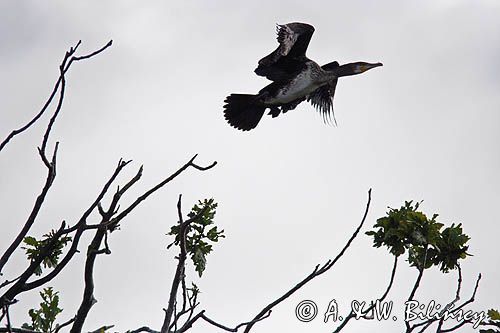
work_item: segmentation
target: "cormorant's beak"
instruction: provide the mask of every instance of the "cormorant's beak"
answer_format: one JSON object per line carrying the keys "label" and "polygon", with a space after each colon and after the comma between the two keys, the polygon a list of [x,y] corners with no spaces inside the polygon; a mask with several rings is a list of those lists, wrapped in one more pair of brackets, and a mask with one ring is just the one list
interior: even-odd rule
{"label": "cormorant's beak", "polygon": [[376,67],[383,66],[383,64],[379,62],[380,63],[368,64],[367,65],[365,70],[368,70]]}
{"label": "cormorant's beak", "polygon": [[383,64],[381,63],[360,63],[362,64],[358,65],[356,72],[359,74],[360,73],[362,73],[376,67],[383,66]]}

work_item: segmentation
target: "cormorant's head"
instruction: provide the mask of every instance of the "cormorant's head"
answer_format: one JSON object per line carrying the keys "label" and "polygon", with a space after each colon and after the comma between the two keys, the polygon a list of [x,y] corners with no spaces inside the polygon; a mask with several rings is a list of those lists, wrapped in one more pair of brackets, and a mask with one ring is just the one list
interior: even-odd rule
{"label": "cormorant's head", "polygon": [[[355,62],[356,63],[350,63],[346,64],[336,67],[327,65],[323,66],[327,71],[338,77],[348,76],[360,74],[370,69],[377,67],[382,66],[382,63]],[[325,68],[326,66],[330,67]]]}
{"label": "cormorant's head", "polygon": [[358,63],[353,63],[352,66],[353,74],[359,74],[364,72],[368,70],[376,67],[383,66],[383,64],[381,63],[372,63],[360,62],[356,62]]}

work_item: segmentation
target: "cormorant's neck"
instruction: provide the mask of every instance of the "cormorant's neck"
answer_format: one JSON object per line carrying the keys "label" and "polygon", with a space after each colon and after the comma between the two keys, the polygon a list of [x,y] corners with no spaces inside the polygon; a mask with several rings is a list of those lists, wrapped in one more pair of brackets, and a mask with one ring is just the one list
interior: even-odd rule
{"label": "cormorant's neck", "polygon": [[356,63],[349,63],[340,66],[334,69],[329,71],[332,74],[336,77],[348,76],[358,74],[355,69],[356,69]]}

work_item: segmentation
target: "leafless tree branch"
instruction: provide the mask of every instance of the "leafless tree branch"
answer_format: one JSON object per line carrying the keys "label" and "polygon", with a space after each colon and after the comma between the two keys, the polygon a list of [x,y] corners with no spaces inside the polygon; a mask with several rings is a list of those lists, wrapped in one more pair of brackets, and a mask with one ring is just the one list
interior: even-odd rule
{"label": "leafless tree branch", "polygon": [[246,327],[243,333],[248,333],[256,322],[264,316],[268,314],[270,310],[283,301],[289,297],[294,293],[301,288],[310,281],[316,277],[326,272],[334,266],[335,264],[344,254],[358,234],[365,222],[369,209],[371,201],[371,188],[368,192],[368,199],[363,217],[359,225],[355,231],[346,244],[336,257],[332,260],[327,261],[320,269],[318,264],[310,274],[291,289],[283,295],[262,309]]}
{"label": "leafless tree branch", "polygon": [[10,318],[9,309],[9,305],[4,305],[3,310],[6,316],[7,324],[7,329],[9,333],[12,333],[12,327]]}
{"label": "leafless tree branch", "polygon": [[54,181],[56,174],[56,161],[58,142],[55,146],[52,158],[52,162],[49,162],[45,152],[47,142],[54,123],[61,109],[65,91],[65,74],[69,69],[73,61],[76,61],[89,58],[102,52],[112,44],[112,41],[108,42],[105,46],[89,55],[82,57],[75,57],[74,55],[81,42],[80,40],[75,47],[71,47],[69,51],[65,54],[64,58],[59,68],[60,73],[59,77],[51,94],[39,113],[25,125],[18,129],[11,132],[4,141],[0,144],[0,151],[4,148],[7,143],[15,136],[23,132],[33,125],[46,111],[60,87],[60,97],[55,111],[49,122],[43,138],[41,148],[39,148],[39,153],[42,160],[48,171],[47,177],[41,193],[36,200],[33,208],[28,218],[20,232],[0,258],[0,274],[14,251],[18,248],[22,241],[29,231],[36,219],[47,194]]}
{"label": "leafless tree branch", "polygon": [[75,318],[75,317],[72,318],[62,324],[56,326],[54,333],[58,333],[61,329],[69,325],[74,322]]}
{"label": "leafless tree branch", "polygon": [[211,319],[205,315],[205,311],[203,310],[194,317],[191,324],[190,325],[185,327],[175,333],[180,333],[184,332],[191,327],[192,323],[199,319],[203,319],[204,320],[210,324],[218,328],[231,332],[237,332],[239,328],[246,326],[252,325],[267,318],[271,315],[272,311],[273,310],[269,310],[265,315],[260,318],[252,320],[253,321],[241,323],[234,327],[235,328],[228,327],[217,322]]}
{"label": "leafless tree branch", "polygon": [[[455,295],[455,299],[446,305],[441,312],[441,316],[446,312],[455,313],[462,309],[467,305],[474,302],[475,298],[479,285],[481,274],[479,274],[475,284],[474,290],[470,298],[456,308],[454,310],[453,308],[455,304],[460,298],[460,293],[462,281],[461,269],[459,265],[458,270],[458,275],[457,290]],[[435,322],[439,320],[439,323],[436,332],[450,332],[455,330],[470,322],[471,321],[464,321],[460,323],[462,325],[457,325],[451,328],[447,329],[441,329],[444,321],[444,317],[440,319],[433,318],[413,325],[408,325],[407,332],[411,332],[418,327],[422,327],[419,332],[423,332]]]}
{"label": "leafless tree branch", "polygon": [[[413,300],[415,294],[420,285],[421,279],[422,279],[425,268],[427,256],[427,248],[428,250],[427,244],[425,248],[425,253],[424,260],[420,267],[418,267],[419,273],[413,287],[411,292],[407,300],[407,302]],[[408,321],[405,321],[406,331],[406,333],[408,333],[412,332],[415,327],[415,325],[412,326]]]}
{"label": "leafless tree branch", "polygon": [[203,171],[209,170],[215,166],[218,163],[215,161],[210,165],[206,167],[202,167],[193,162],[197,156],[196,154],[185,164],[175,172],[171,175],[147,191],[142,195],[138,197],[135,201],[117,216],[113,218],[110,222],[112,224],[117,224],[126,216],[138,205],[148,197],[155,192],[164,186],[177,177],[177,176],[190,167]]}
{"label": "leafless tree branch", "polygon": [[49,97],[41,109],[28,123],[21,127],[11,132],[0,144],[0,152],[12,138],[28,129],[30,127],[45,113],[52,101],[58,90],[63,80],[64,75],[69,69],[73,61],[78,61],[90,58],[102,52],[106,49],[112,45],[111,39],[107,44],[100,49],[90,54],[84,56],[76,57],[74,55],[82,41],[79,41],[75,47],[71,47],[69,51],[67,51],[60,66],[63,70],[62,70],[58,79]]}
{"label": "leafless tree branch", "polygon": [[103,326],[93,331],[88,332],[91,333],[103,333],[108,330],[114,327],[114,325],[110,325],[108,326],[104,325],[106,326]]}
{"label": "leafless tree branch", "polygon": [[11,328],[11,330],[5,327],[0,327],[0,333],[41,333],[39,332],[27,329],[21,328]]}
{"label": "leafless tree branch", "polygon": [[[460,265],[459,264],[457,271],[458,269],[457,288],[454,300],[453,300],[446,305],[440,313],[442,314],[444,313],[453,307],[455,303],[459,301],[460,297],[460,293],[462,281],[462,274]],[[417,327],[423,326],[421,330],[418,332],[422,333],[423,332],[436,321],[438,320],[433,318],[420,323],[414,324],[412,329],[419,328]],[[437,332],[440,332],[443,324],[444,322],[444,317],[439,320],[438,328],[437,326]]]}
{"label": "leafless tree branch", "polygon": [[145,326],[138,328],[138,329],[126,331],[126,333],[139,333],[143,332],[150,333],[159,333],[159,331],[154,330],[146,326]]}
{"label": "leafless tree branch", "polygon": [[[378,299],[381,302],[386,298],[393,284],[397,268],[398,258],[398,256],[394,256],[394,261],[392,269],[389,283],[385,291],[382,296]],[[351,310],[349,314],[334,332],[335,333],[337,333],[341,331],[348,323],[351,319],[355,317],[355,313]],[[375,306],[375,304],[371,304],[367,309],[363,311],[363,315],[365,315],[365,316],[373,310]]]}

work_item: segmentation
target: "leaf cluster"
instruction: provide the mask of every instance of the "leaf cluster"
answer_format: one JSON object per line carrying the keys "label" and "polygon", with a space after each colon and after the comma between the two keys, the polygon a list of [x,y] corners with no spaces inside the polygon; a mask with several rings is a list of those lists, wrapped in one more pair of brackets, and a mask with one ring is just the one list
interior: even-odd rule
{"label": "leaf cluster", "polygon": [[[45,234],[41,240],[38,240],[34,237],[28,236],[23,239],[23,243],[27,245],[21,249],[25,249],[28,260],[33,261],[40,256],[41,252],[44,251],[49,244],[55,236],[56,231],[53,230],[47,234]],[[42,263],[45,268],[53,268],[58,264],[59,258],[62,253],[63,248],[65,247],[67,243],[71,241],[71,237],[67,236],[62,236],[56,241],[51,250],[49,254],[43,259]],[[42,267],[38,266],[34,273],[38,276],[42,274]]]}
{"label": "leaf cluster", "polygon": [[[224,230],[219,231],[217,226],[214,225],[214,221],[217,205],[213,198],[209,199],[205,199],[195,204],[188,215],[189,218],[194,219],[188,227],[188,230],[186,234],[186,251],[189,255],[200,277],[201,277],[206,267],[206,258],[213,248],[212,243],[218,242],[219,238],[224,238]],[[179,246],[181,234],[179,236],[181,225],[176,225],[171,227],[171,229],[168,235],[175,235],[175,240],[169,247],[174,244]]]}
{"label": "leaf cluster", "polygon": [[47,333],[54,332],[55,328],[54,325],[56,318],[63,310],[59,306],[59,299],[58,292],[53,291],[52,287],[44,288],[40,294],[42,301],[40,304],[40,308],[36,310],[31,308],[28,313],[31,318],[31,324],[26,323],[22,325],[23,328],[31,330],[36,331]]}
{"label": "leaf cluster", "polygon": [[[491,309],[487,311],[489,322],[486,324],[496,326],[500,328],[500,314],[499,310]],[[482,329],[478,332],[483,333],[500,333],[500,330],[496,329],[490,329],[484,330]]]}
{"label": "leaf cluster", "polygon": [[462,229],[461,224],[456,225],[454,224],[442,230],[444,224],[437,222],[438,215],[434,214],[432,218],[428,218],[424,213],[418,210],[421,203],[415,203],[406,200],[405,204],[398,209],[389,208],[386,216],[379,218],[374,226],[375,230],[366,232],[366,234],[373,237],[375,247],[387,246],[393,255],[398,256],[404,254],[407,249],[409,253],[408,260],[410,265],[421,269],[425,269],[435,266],[439,266],[440,270],[445,273],[458,267],[458,259],[466,259],[468,247],[466,244],[470,238],[464,234]]}

